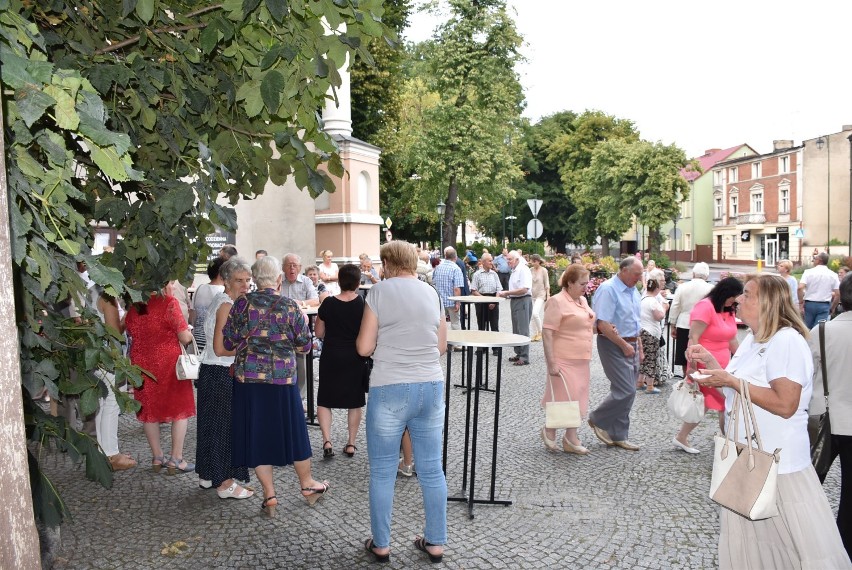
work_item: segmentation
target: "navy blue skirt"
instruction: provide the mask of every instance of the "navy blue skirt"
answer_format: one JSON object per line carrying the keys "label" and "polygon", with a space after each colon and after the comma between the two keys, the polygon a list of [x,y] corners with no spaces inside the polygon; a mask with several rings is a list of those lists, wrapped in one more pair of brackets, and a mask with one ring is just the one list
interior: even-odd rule
{"label": "navy blue skirt", "polygon": [[232,404],[232,465],[252,468],[262,465],[283,466],[311,458],[312,454],[300,392],[296,384],[282,385],[234,382]]}

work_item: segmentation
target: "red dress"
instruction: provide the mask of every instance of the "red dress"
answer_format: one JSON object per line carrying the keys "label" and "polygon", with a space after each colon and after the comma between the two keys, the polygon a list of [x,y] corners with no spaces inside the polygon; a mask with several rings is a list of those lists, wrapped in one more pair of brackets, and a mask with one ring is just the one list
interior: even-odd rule
{"label": "red dress", "polygon": [[131,362],[150,372],[156,380],[144,374],[142,387],[134,389],[134,397],[142,406],[136,417],[143,422],[170,422],[195,416],[195,405],[192,381],[176,379],[175,364],[181,352],[177,334],[189,328],[181,313],[178,301],[173,297],[154,294],[149,298],[146,314],[139,314],[135,306],[131,307],[126,318],[126,329],[132,340],[130,355]]}

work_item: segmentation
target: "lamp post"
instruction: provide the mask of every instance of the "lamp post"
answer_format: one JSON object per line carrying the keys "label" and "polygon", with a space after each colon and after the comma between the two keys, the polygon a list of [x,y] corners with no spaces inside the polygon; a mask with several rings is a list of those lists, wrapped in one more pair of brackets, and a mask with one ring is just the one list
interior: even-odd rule
{"label": "lamp post", "polygon": [[817,149],[821,151],[824,145],[826,147],[827,155],[827,194],[826,198],[827,214],[826,227],[827,234],[826,247],[825,249],[826,253],[830,253],[830,241],[831,237],[830,232],[830,213],[831,209],[830,190],[830,180],[831,176],[830,163],[830,137],[823,138],[821,135],[816,142]]}
{"label": "lamp post", "polygon": [[441,254],[443,254],[444,244],[443,228],[444,216],[445,211],[446,207],[445,203],[440,199],[437,205],[437,211],[439,215],[440,241],[440,248]]}

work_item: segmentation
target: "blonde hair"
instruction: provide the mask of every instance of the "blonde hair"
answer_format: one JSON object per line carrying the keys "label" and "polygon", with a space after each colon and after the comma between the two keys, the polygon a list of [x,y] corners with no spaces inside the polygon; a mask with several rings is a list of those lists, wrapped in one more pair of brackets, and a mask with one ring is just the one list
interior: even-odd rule
{"label": "blonde hair", "polygon": [[756,342],[766,342],[782,328],[791,327],[798,331],[804,338],[808,338],[809,332],[797,309],[793,304],[789,286],[785,280],[778,275],[762,273],[747,276],[745,283],[752,281],[757,282],[757,292],[759,305],[758,316],[759,321],[757,329],[753,331]]}
{"label": "blonde hair", "polygon": [[793,267],[793,263],[789,260],[784,260],[778,261],[777,265],[783,267],[789,272],[791,271]]}
{"label": "blonde hair", "polygon": [[328,249],[324,250],[323,249],[320,253],[320,256],[321,258],[326,256],[327,254],[329,257],[333,257],[333,253],[332,250]]}
{"label": "blonde hair", "polygon": [[384,270],[385,277],[395,277],[406,274],[415,275],[417,266],[417,253],[414,245],[405,241],[395,240],[383,244],[380,249],[380,257]]}

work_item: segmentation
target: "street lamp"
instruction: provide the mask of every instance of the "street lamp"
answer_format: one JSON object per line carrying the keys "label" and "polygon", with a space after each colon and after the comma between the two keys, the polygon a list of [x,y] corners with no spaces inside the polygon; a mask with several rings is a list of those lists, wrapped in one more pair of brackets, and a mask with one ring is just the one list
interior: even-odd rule
{"label": "street lamp", "polygon": [[826,227],[827,235],[826,247],[825,249],[826,253],[830,253],[830,241],[831,237],[830,232],[830,212],[831,208],[830,191],[830,179],[831,175],[830,164],[830,137],[823,138],[821,135],[816,142],[817,149],[821,151],[824,145],[826,147],[827,153],[827,194],[826,198],[827,214]]}
{"label": "street lamp", "polygon": [[444,243],[443,229],[444,215],[446,208],[445,203],[440,199],[437,205],[437,211],[439,215],[440,239],[440,247],[441,253],[443,253]]}

